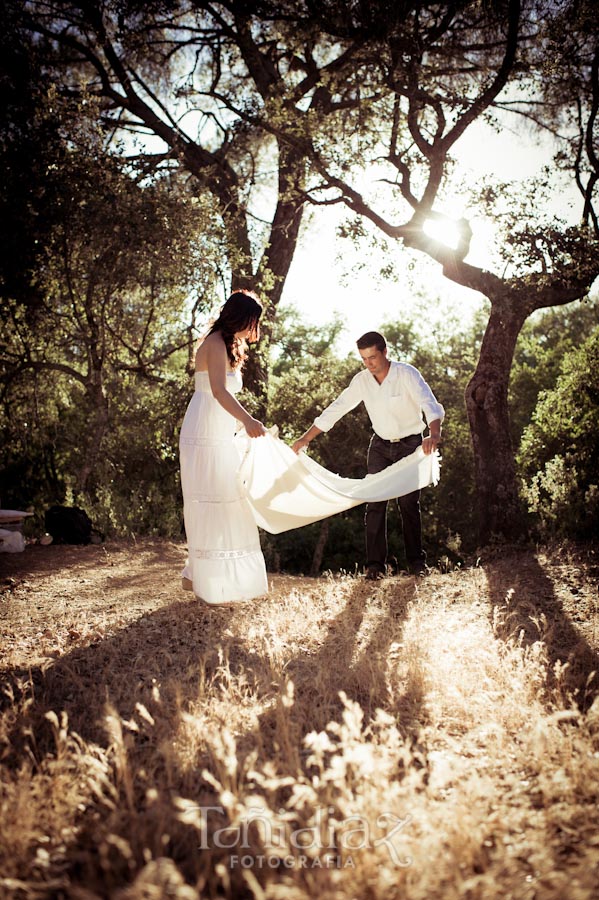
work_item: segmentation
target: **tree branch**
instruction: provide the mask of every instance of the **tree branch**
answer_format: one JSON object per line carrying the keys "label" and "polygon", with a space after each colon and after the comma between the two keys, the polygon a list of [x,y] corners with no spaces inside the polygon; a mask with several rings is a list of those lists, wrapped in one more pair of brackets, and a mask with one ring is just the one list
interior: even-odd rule
{"label": "tree branch", "polygon": [[505,51],[501,65],[490,86],[474,101],[466,112],[458,120],[441,141],[444,153],[448,152],[450,148],[458,139],[472,122],[488,107],[499,94],[507,82],[510,73],[514,65],[518,43],[520,16],[520,0],[509,0],[508,13],[508,29],[506,38]]}

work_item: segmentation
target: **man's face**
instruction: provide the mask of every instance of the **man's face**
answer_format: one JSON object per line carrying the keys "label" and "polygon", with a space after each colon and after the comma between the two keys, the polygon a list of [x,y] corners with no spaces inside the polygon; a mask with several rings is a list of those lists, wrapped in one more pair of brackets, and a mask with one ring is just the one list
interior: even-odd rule
{"label": "man's face", "polygon": [[388,370],[387,349],[379,350],[375,347],[360,349],[359,352],[365,366],[372,375],[377,379],[381,376],[385,376]]}

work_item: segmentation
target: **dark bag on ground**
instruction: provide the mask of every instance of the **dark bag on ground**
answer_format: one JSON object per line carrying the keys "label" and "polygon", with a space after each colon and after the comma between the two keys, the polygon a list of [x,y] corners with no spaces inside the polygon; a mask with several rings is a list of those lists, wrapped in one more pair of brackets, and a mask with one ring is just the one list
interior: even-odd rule
{"label": "dark bag on ground", "polygon": [[92,539],[92,521],[84,510],[77,507],[70,507],[55,505],[45,512],[45,526],[47,531],[56,543],[77,544],[89,544]]}

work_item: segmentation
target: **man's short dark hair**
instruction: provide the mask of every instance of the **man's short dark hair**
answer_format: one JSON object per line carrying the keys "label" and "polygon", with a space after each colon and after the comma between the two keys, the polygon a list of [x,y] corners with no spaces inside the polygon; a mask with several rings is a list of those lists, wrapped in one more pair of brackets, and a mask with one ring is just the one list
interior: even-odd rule
{"label": "man's short dark hair", "polygon": [[359,350],[366,349],[372,347],[374,347],[381,352],[385,350],[387,346],[385,337],[377,331],[370,331],[361,336],[357,341],[357,346]]}

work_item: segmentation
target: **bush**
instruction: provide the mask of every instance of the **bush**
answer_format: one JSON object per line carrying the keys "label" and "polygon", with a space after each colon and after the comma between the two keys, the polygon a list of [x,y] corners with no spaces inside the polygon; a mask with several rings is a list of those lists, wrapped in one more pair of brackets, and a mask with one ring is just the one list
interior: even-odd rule
{"label": "bush", "polygon": [[523,478],[523,493],[530,511],[535,517],[542,538],[554,535],[582,538],[593,537],[599,527],[599,437],[596,426],[597,409],[599,400],[599,328],[596,328],[583,345],[564,356],[561,372],[554,389],[542,393],[531,423],[524,431],[518,458]]}

